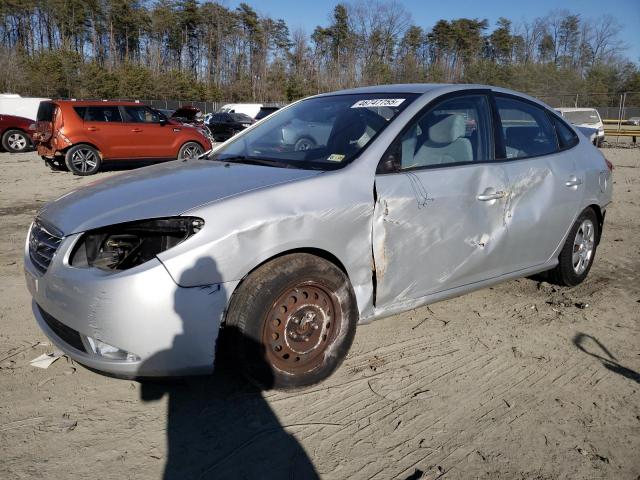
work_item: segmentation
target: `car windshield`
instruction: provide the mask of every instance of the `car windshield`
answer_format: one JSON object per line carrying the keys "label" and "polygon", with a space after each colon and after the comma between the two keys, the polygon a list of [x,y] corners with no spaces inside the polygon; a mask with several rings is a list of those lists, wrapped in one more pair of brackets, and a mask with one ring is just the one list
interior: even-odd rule
{"label": "car windshield", "polygon": [[590,110],[588,111],[564,111],[563,115],[570,123],[577,124],[596,124],[600,122],[600,119],[596,110]]}
{"label": "car windshield", "polygon": [[307,99],[271,115],[260,124],[210,155],[209,159],[230,162],[262,164],[270,166],[328,170],[339,168],[350,162],[409,104],[416,98],[417,94],[382,94],[381,93],[334,95]]}

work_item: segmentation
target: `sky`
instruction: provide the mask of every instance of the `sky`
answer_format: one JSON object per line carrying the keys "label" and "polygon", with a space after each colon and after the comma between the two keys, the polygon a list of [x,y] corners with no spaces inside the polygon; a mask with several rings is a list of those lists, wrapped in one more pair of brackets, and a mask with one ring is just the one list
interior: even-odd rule
{"label": "sky", "polygon": [[[596,19],[604,13],[612,15],[622,26],[619,37],[629,47],[624,54],[632,61],[640,64],[640,0],[474,0],[397,0],[412,16],[414,23],[429,30],[438,19],[448,20],[462,17],[488,19],[492,29],[499,17],[503,16],[511,20],[516,24],[524,20],[529,21],[536,17],[543,16],[555,9],[565,9],[584,18]],[[304,0],[244,0],[258,12],[276,19],[281,18],[285,20],[292,31],[302,27],[309,35],[317,25],[327,26],[330,21],[330,15],[334,6],[340,1]],[[240,4],[241,0],[228,0],[221,2],[232,8]]]}

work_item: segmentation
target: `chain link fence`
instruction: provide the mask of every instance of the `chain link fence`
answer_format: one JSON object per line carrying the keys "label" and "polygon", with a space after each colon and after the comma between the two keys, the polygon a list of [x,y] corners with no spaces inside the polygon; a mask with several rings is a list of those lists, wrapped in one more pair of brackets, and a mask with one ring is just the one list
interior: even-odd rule
{"label": "chain link fence", "polygon": [[615,120],[623,123],[630,118],[635,117],[640,117],[640,92],[624,92],[616,95],[601,93],[573,93],[550,95],[533,95],[554,108],[568,107],[581,108],[595,108],[599,113],[603,120]]}

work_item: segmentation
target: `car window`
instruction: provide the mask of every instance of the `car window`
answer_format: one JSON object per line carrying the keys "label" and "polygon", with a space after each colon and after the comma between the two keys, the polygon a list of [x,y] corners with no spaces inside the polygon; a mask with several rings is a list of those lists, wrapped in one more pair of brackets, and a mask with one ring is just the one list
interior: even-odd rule
{"label": "car window", "polygon": [[551,117],[554,124],[560,146],[563,149],[572,147],[578,143],[578,137],[573,130],[570,129],[566,124],[556,117]]}
{"label": "car window", "polygon": [[229,114],[229,115],[233,121],[238,122],[251,123],[252,121],[251,117],[245,114],[239,113],[231,113],[233,114]]}
{"label": "car window", "polygon": [[126,117],[126,122],[139,123],[159,123],[160,119],[160,116],[157,112],[153,111],[145,106],[125,106],[124,109]]}
{"label": "car window", "polygon": [[509,97],[496,96],[496,102],[499,115],[501,120],[507,158],[521,158],[549,154],[557,151],[556,137],[553,128],[545,110],[532,104]]}
{"label": "car window", "polygon": [[74,110],[82,120],[83,118],[84,120],[86,112],[87,108],[86,106],[80,106],[82,107],[75,106],[77,107],[73,107]]}
{"label": "car window", "polygon": [[118,106],[88,106],[85,112],[84,119],[85,121],[106,122],[121,122],[122,120]]}
{"label": "car window", "polygon": [[490,110],[487,97],[483,95],[466,95],[445,100],[430,109],[411,124],[396,141],[400,169],[407,169],[491,160],[493,156]]}
{"label": "car window", "polygon": [[354,94],[330,95],[306,99],[272,114],[246,133],[239,136],[215,152],[211,159],[218,160],[233,159],[233,161],[256,162],[260,160],[271,165],[329,170],[339,168],[352,160],[409,104],[416,98],[417,94],[389,93]]}

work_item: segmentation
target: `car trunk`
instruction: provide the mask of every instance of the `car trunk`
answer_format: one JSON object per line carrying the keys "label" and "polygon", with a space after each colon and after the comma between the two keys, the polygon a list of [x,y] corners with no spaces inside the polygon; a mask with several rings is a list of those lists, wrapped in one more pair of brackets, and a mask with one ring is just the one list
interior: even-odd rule
{"label": "car trunk", "polygon": [[[46,144],[50,141],[54,127],[54,123],[60,123],[61,119],[58,113],[59,110],[57,106],[54,102],[44,101],[40,103],[37,115],[34,139],[41,144]],[[62,125],[57,125],[55,126],[59,127]]]}

